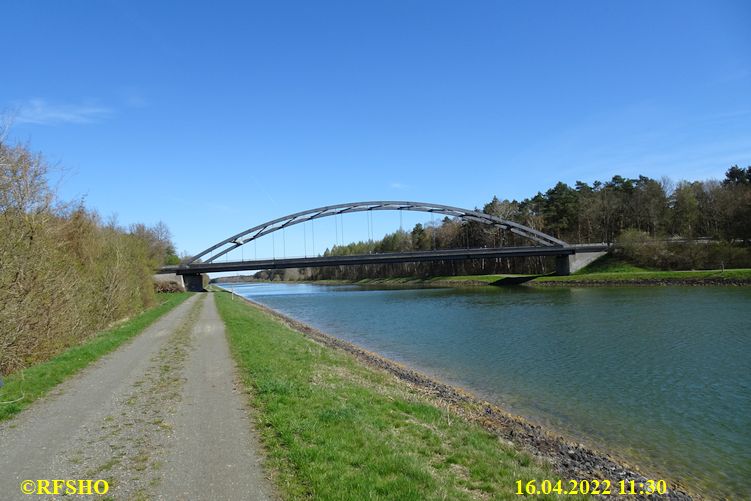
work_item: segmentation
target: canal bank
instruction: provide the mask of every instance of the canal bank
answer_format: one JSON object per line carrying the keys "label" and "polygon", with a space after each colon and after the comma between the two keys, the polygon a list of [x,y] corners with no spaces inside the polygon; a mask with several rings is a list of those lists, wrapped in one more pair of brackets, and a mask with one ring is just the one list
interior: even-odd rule
{"label": "canal bank", "polygon": [[[453,417],[481,427],[500,439],[499,443],[535,457],[535,462],[551,469],[557,479],[608,480],[616,487],[621,481],[627,486],[631,480],[636,486],[650,479],[665,478],[641,471],[636,467],[570,440],[508,412],[504,409],[460,388],[447,384],[351,343],[325,333],[306,324],[256,302],[234,295],[240,301],[296,333],[301,334],[318,344],[346,354],[364,366],[388,375],[410,394],[428,402],[436,409],[446,412],[449,422]],[[670,481],[670,489],[663,499],[691,499],[686,488]],[[637,495],[622,496],[626,499],[647,498]],[[221,312],[223,303],[227,304],[229,300],[225,297],[219,301]],[[389,434],[384,431],[384,440]],[[525,483],[533,478],[524,478]]]}
{"label": "canal bank", "polygon": [[533,286],[585,286],[589,287],[606,286],[751,286],[751,269],[729,269],[727,270],[656,271],[616,272],[599,272],[575,274],[564,276],[545,276],[536,278],[527,283]]}
{"label": "canal bank", "polygon": [[703,270],[671,271],[592,271],[585,269],[581,272],[563,276],[551,275],[490,275],[444,276],[422,278],[412,277],[397,277],[378,279],[367,279],[349,282],[360,285],[417,285],[454,287],[475,286],[498,286],[517,285],[540,286],[587,286],[591,287],[602,286],[664,286],[668,285],[685,286],[751,286],[751,269]]}
{"label": "canal bank", "polygon": [[515,285],[538,286],[579,286],[588,287],[633,286],[751,286],[751,269],[728,269],[724,270],[654,271],[582,272],[566,276],[546,275],[504,275],[500,274],[484,275],[417,277],[391,277],[354,280],[290,280],[286,281],[253,279],[238,276],[234,282],[225,282],[227,276],[216,281],[230,284],[261,283],[307,283],[323,285],[409,286],[450,287],[501,286]]}
{"label": "canal bank", "polygon": [[748,355],[751,351],[751,316],[747,307],[751,292],[747,287],[479,287],[454,288],[262,283],[232,286],[237,293],[338,338],[343,339],[437,379],[462,388],[536,424],[600,451],[610,451],[647,471],[665,472],[685,485],[695,486],[706,497],[737,499],[749,491],[748,454],[751,450]]}

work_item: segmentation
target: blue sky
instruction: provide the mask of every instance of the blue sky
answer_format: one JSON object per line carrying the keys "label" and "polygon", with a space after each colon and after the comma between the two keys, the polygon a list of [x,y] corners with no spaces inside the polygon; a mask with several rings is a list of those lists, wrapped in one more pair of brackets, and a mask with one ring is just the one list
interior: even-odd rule
{"label": "blue sky", "polygon": [[[493,196],[522,199],[561,181],[608,179],[614,174],[689,179],[721,178],[730,164],[751,165],[751,1],[532,1],[226,2],[16,1],[3,2],[3,73],[0,77],[0,108],[16,117],[11,134],[65,169],[59,192],[66,199],[85,197],[86,204],[106,217],[116,213],[121,224],[166,222],[180,251],[193,253],[247,227],[292,212],[340,202],[378,199],[427,201],[467,207],[481,206]],[[345,240],[366,236],[366,222],[345,219]],[[320,247],[334,240],[334,222],[316,228]],[[286,255],[302,255],[302,239],[286,237]],[[384,231],[398,227],[398,214],[382,222]],[[405,214],[404,227],[414,223]]]}

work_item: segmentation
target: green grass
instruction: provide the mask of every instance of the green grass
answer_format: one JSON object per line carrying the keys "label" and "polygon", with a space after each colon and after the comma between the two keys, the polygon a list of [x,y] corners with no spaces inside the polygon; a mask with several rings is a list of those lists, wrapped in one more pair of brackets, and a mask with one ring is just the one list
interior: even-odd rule
{"label": "green grass", "polygon": [[620,283],[653,281],[658,283],[662,281],[699,281],[708,279],[717,280],[751,280],[751,269],[702,270],[678,271],[668,271],[652,270],[640,267],[612,254],[607,254],[570,276],[557,277],[553,276],[541,277],[534,282],[587,282],[591,281]]}
{"label": "green grass", "polygon": [[271,467],[275,481],[285,499],[394,499],[405,500],[520,499],[515,493],[515,480],[553,479],[549,470],[479,426],[471,423],[388,375],[360,364],[348,354],[315,343],[270,315],[223,292],[215,292],[218,308],[225,323],[232,352],[250,396],[261,437],[267,451],[267,465]]}
{"label": "green grass", "polygon": [[635,265],[623,259],[611,254],[606,254],[575,273],[573,275],[585,275],[595,273],[626,273],[651,271],[649,270]]}
{"label": "green grass", "polygon": [[[673,282],[712,280],[726,281],[751,280],[751,269],[702,270],[680,271],[667,271],[651,270],[634,265],[618,257],[607,254],[581,270],[569,276],[557,276],[547,275],[536,278],[528,282],[529,284],[554,282],[597,283],[607,282],[612,283],[639,283],[652,282],[656,283],[675,281]],[[423,281],[424,283],[439,282],[460,284],[464,282],[485,282],[489,284],[508,277],[520,277],[524,275],[476,275],[474,276],[450,276],[434,277]]]}
{"label": "green grass", "polygon": [[439,276],[428,279],[428,282],[479,282],[492,283],[505,278],[514,277],[521,277],[527,275],[498,274],[492,274],[490,275],[479,275],[457,276]]}
{"label": "green grass", "polygon": [[685,282],[709,280],[729,281],[736,280],[751,280],[751,269],[729,269],[724,270],[670,271],[647,271],[625,272],[595,272],[565,276],[549,276],[541,277],[530,282],[531,284],[543,282],[564,282],[585,283],[589,282],[598,283],[604,282],[621,283],[668,282],[672,281],[680,283]]}
{"label": "green grass", "polygon": [[[678,283],[707,280],[726,281],[751,281],[751,269],[702,270],[680,271],[666,271],[650,270],[636,266],[620,259],[606,256],[570,276],[560,276],[548,275],[532,278],[525,283],[533,285],[537,283],[590,283],[595,284],[608,283],[619,284],[638,283],[642,284],[650,282],[657,284],[671,281]],[[489,285],[506,278],[528,277],[530,275],[495,275],[441,276],[427,278],[409,277],[400,277],[377,279],[364,279],[354,283],[360,285],[449,285],[453,286],[474,285],[484,283]],[[316,283],[353,283],[344,281],[317,281]]]}
{"label": "green grass", "polygon": [[421,284],[426,282],[426,280],[415,276],[408,277],[399,277],[377,278],[368,278],[360,280],[353,282],[360,285],[389,285],[412,284]]}
{"label": "green grass", "polygon": [[385,278],[363,279],[355,283],[365,285],[369,284],[388,285],[411,284],[454,284],[461,285],[462,283],[473,284],[480,282],[489,284],[505,278],[514,277],[524,277],[529,275],[495,274],[487,275],[442,276],[424,278],[416,277],[399,277]]}
{"label": "green grass", "polygon": [[141,332],[158,318],[188,298],[191,293],[173,293],[167,295],[160,304],[147,310],[130,320],[114,328],[101,333],[80,345],[70,348],[59,355],[45,362],[37,364],[9,376],[4,381],[4,386],[0,388],[0,421],[8,419],[48,392],[55,386],[102,356],[112,351],[128,340]]}

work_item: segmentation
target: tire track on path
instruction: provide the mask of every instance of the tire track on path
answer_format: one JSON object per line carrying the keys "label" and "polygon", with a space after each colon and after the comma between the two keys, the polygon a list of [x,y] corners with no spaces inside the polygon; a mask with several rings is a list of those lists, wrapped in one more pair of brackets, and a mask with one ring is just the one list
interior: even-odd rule
{"label": "tire track on path", "polygon": [[[221,322],[211,294],[201,294],[188,299],[117,350],[105,356],[62,384],[13,419],[0,424],[0,500],[29,499],[19,490],[22,480],[55,479],[105,479],[111,487],[105,499],[128,500],[171,499],[212,500],[233,499],[273,500],[273,491],[262,470],[258,443],[248,417],[247,401],[238,383]],[[74,499],[80,496],[44,496],[48,499]]]}
{"label": "tire track on path", "polygon": [[47,395],[10,420],[0,424],[0,499],[29,499],[20,492],[20,482],[24,480],[63,478],[53,476],[72,469],[70,463],[83,462],[70,454],[80,449],[94,449],[88,432],[98,423],[106,422],[108,417],[117,415],[134,384],[144,375],[151,364],[151,359],[167,342],[175,327],[198,302],[199,297],[192,297],[162,317],[129,342],[95,362],[58,386]]}
{"label": "tire track on path", "polygon": [[183,370],[185,380],[184,391],[173,420],[174,427],[167,458],[164,464],[163,480],[157,489],[157,500],[263,500],[274,499],[273,489],[262,468],[259,442],[248,416],[247,398],[237,377],[225,335],[225,328],[216,307],[213,293],[207,293],[208,298],[193,332],[191,348]]}

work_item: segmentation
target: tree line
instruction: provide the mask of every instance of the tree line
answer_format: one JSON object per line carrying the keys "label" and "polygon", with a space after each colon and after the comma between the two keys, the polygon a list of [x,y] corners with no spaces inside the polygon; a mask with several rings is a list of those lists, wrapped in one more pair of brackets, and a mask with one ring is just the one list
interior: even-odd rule
{"label": "tree line", "polygon": [[68,203],[59,200],[48,181],[49,167],[42,155],[33,153],[26,144],[10,144],[5,133],[0,131],[0,271],[0,374],[8,374],[50,357],[81,341],[114,322],[141,311],[156,302],[152,274],[158,265],[179,262],[167,228],[162,222],[152,227],[141,224],[123,228],[113,220],[105,221],[95,212],[86,208],[82,202]]}
{"label": "tree line", "polygon": [[[590,184],[578,180],[573,187],[561,181],[546,191],[520,201],[494,198],[478,210],[539,230],[569,243],[615,243],[619,252],[638,264],[655,268],[678,269],[751,266],[751,258],[748,245],[751,240],[751,166],[744,169],[736,165],[728,169],[723,180],[673,182],[668,177],[658,180],[643,176],[628,178],[617,175],[606,181],[596,181]],[[444,249],[529,245],[522,237],[482,224],[447,217],[434,224],[416,224],[410,231],[398,230],[378,240],[359,241],[326,249],[323,256],[328,256]],[[293,276],[308,279],[356,279],[392,276],[426,276],[493,273],[546,273],[555,268],[551,258],[505,258],[480,260],[355,266],[296,270],[292,272],[265,272],[258,276]]]}

